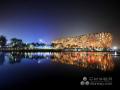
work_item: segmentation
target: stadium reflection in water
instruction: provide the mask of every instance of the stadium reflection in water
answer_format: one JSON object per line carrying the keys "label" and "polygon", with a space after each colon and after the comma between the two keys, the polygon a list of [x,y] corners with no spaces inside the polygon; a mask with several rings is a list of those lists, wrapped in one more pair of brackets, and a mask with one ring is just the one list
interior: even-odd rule
{"label": "stadium reflection in water", "polygon": [[112,54],[107,52],[65,52],[63,53],[54,53],[53,57],[54,55],[54,57],[53,61],[56,62],[57,62],[73,65],[79,67],[81,69],[85,69],[83,68],[88,69],[99,69],[103,71],[106,71],[113,70],[114,66],[114,63],[112,59]]}
{"label": "stadium reflection in water", "polygon": [[112,59],[112,54],[109,52],[68,52],[52,53],[49,52],[45,53],[30,53],[24,52],[26,53],[20,52],[13,52],[11,53],[1,53],[0,56],[0,64],[3,64],[6,59],[5,56],[8,58],[9,64],[11,64],[20,63],[22,59],[23,60],[27,60],[26,59],[30,60],[34,60],[38,62],[36,63],[40,63],[43,60],[47,60],[47,59],[51,61],[49,62],[60,64],[66,64],[74,66],[80,69],[98,69],[104,71],[109,71],[113,70],[115,65]]}

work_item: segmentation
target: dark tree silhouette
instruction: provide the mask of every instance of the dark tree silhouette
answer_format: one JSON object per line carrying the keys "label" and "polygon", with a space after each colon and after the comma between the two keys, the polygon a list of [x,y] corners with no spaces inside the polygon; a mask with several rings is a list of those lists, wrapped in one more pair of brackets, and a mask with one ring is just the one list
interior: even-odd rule
{"label": "dark tree silhouette", "polygon": [[5,46],[7,41],[6,37],[1,35],[0,38],[0,46],[3,47]]}
{"label": "dark tree silhouette", "polygon": [[10,43],[12,47],[23,47],[24,45],[23,41],[21,39],[13,38],[11,39],[11,43]]}

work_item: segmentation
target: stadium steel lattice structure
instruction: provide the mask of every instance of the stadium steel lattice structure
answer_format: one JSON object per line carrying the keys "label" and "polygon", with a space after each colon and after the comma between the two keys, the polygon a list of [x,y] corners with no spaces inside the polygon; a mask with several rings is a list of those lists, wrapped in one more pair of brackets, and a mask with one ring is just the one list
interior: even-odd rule
{"label": "stadium steel lattice structure", "polygon": [[54,48],[62,48],[60,49],[69,48],[90,48],[94,49],[107,48],[111,48],[112,42],[112,37],[111,33],[105,32],[101,32],[99,33],[93,33],[84,35],[69,37],[63,38],[52,41],[52,44]]}

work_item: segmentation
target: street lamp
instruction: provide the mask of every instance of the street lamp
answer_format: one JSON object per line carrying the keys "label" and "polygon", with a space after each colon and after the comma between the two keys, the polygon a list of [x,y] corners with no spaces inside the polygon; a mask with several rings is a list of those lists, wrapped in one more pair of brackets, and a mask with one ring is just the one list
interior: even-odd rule
{"label": "street lamp", "polygon": [[113,49],[113,51],[115,51],[114,55],[117,55],[117,48],[118,50],[117,46],[114,46]]}

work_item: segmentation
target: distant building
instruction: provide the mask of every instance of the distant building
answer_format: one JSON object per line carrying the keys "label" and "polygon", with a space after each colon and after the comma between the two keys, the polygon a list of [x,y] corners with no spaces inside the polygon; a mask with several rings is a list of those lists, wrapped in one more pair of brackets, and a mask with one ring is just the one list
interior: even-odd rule
{"label": "distant building", "polygon": [[55,48],[88,48],[97,49],[106,48],[110,48],[112,44],[112,35],[110,33],[106,32],[101,32],[99,33],[95,33],[83,35],[70,37],[63,38],[56,40],[52,41],[52,46]]}

